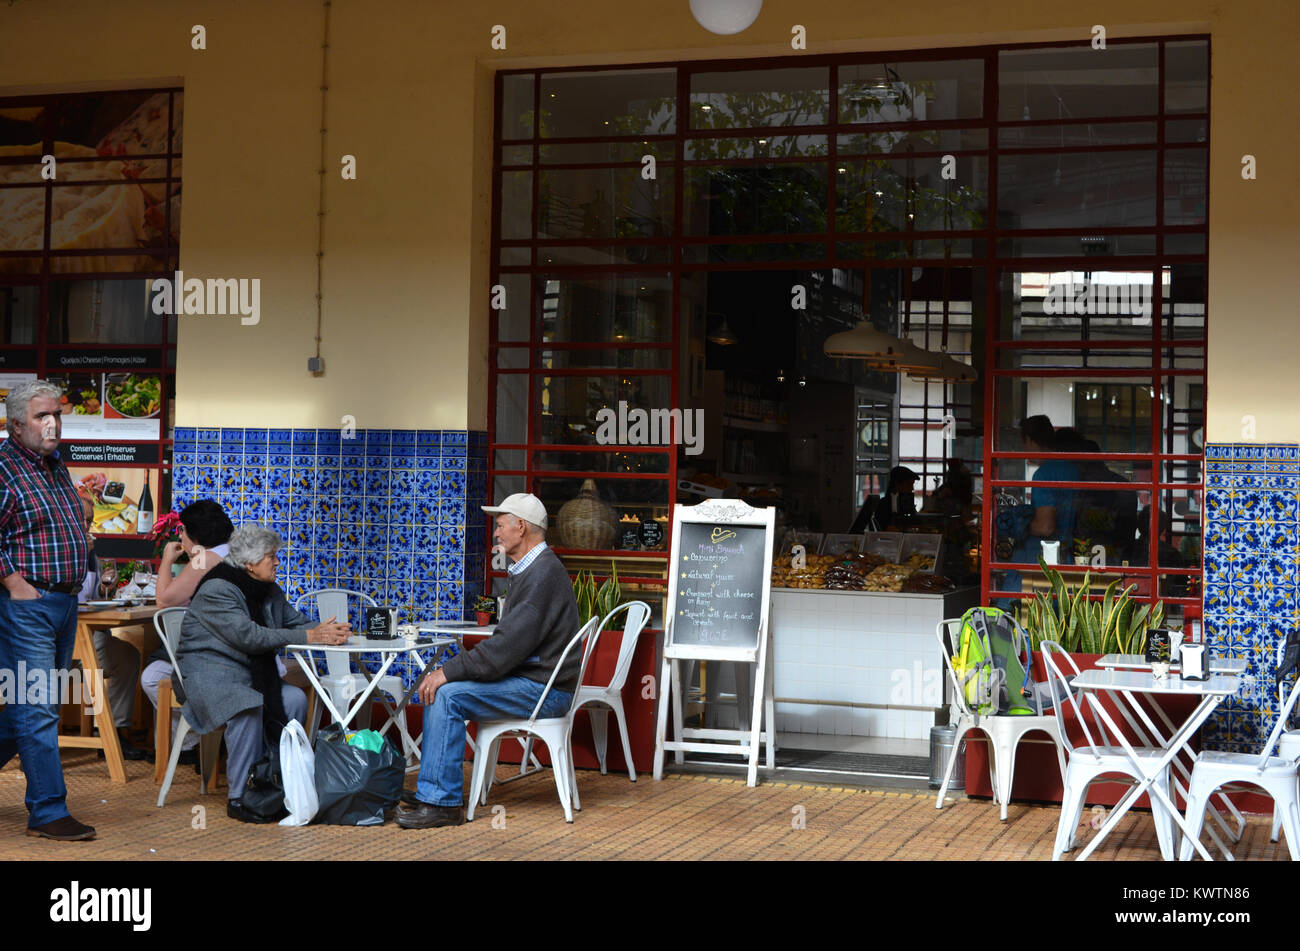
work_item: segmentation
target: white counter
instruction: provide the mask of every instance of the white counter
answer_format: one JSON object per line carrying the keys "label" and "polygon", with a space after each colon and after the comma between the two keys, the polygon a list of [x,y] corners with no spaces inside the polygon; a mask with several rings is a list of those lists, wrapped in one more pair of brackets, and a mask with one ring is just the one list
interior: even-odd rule
{"label": "white counter", "polygon": [[958,617],[979,602],[979,588],[972,587],[945,594],[889,593],[772,588],[775,683],[777,732],[928,740],[936,708],[942,707],[942,661],[934,630],[941,619]]}

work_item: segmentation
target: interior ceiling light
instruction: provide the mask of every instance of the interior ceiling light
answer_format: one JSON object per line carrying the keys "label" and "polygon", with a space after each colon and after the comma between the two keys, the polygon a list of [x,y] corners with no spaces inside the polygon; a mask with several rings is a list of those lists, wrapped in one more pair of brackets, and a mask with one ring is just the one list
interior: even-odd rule
{"label": "interior ceiling light", "polygon": [[935,359],[933,364],[918,370],[910,371],[909,376],[915,380],[938,380],[960,384],[970,384],[977,381],[978,376],[974,368],[951,357],[945,351],[929,352]]}
{"label": "interior ceiling light", "polygon": [[731,35],[739,33],[751,26],[758,16],[762,7],[762,0],[689,0],[690,10],[697,23],[710,32],[720,35]]}
{"label": "interior ceiling light", "polygon": [[853,329],[830,335],[824,342],[823,351],[828,357],[855,359],[884,359],[884,362],[890,362],[889,357],[897,353],[902,341],[877,329],[868,321],[859,322]]}
{"label": "interior ceiling light", "polygon": [[708,340],[719,345],[726,346],[732,345],[739,342],[739,338],[730,329],[724,315],[722,321],[718,328],[707,336]]}

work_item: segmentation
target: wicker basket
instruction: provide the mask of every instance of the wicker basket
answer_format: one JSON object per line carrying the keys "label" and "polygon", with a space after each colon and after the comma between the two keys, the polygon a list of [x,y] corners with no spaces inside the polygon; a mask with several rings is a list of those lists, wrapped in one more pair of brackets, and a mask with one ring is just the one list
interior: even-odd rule
{"label": "wicker basket", "polygon": [[595,550],[609,550],[618,534],[618,521],[612,508],[599,498],[594,480],[586,479],[577,496],[562,506],[556,518],[556,523],[562,547]]}

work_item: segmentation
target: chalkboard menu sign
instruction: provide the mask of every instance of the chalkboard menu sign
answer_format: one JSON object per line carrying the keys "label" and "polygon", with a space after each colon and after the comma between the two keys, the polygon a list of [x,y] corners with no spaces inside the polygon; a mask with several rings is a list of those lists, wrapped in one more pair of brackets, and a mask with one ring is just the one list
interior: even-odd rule
{"label": "chalkboard menu sign", "polygon": [[664,542],[664,527],[662,523],[652,520],[646,520],[640,527],[640,542],[646,550],[655,550],[662,549]]}
{"label": "chalkboard menu sign", "polygon": [[765,548],[767,529],[763,526],[715,524],[686,522],[681,524],[678,557],[675,567],[677,577],[672,644],[747,649],[757,648],[765,578]]}

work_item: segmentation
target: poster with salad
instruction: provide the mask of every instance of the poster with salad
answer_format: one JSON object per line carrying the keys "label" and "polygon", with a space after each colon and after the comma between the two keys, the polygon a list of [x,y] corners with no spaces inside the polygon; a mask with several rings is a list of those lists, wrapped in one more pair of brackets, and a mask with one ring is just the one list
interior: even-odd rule
{"label": "poster with salad", "polygon": [[90,439],[111,441],[154,440],[160,438],[161,382],[159,375],[128,373],[74,373],[49,377],[63,388],[63,439],[68,440]]}

